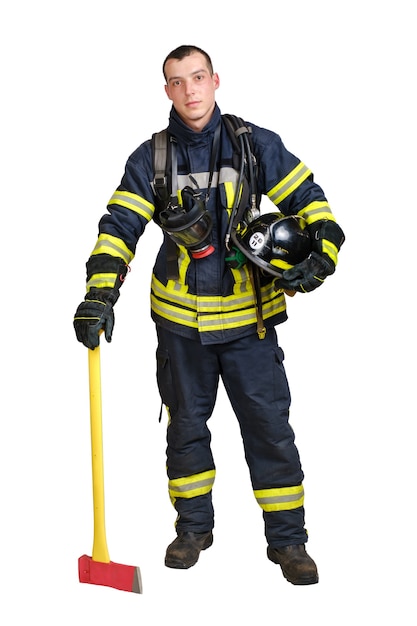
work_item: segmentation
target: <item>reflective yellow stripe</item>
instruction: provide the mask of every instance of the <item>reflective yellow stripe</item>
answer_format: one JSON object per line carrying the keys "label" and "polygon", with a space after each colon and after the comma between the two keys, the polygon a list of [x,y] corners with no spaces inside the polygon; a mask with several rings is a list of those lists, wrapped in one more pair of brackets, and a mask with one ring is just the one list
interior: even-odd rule
{"label": "reflective yellow stripe", "polygon": [[300,162],[288,175],[267,193],[268,196],[276,206],[281,202],[297,188],[311,175],[311,171],[304,163]]}
{"label": "reflective yellow stripe", "polygon": [[289,510],[301,507],[304,503],[304,490],[302,485],[297,486],[271,489],[255,490],[254,493],[255,497],[260,507],[265,511],[274,511]]}
{"label": "reflective yellow stripe", "polygon": [[155,295],[158,298],[172,302],[174,304],[180,305],[184,307],[192,309],[196,312],[196,296],[188,293],[188,290],[186,286],[174,280],[169,280],[165,287],[153,274],[152,279],[152,291]]}
{"label": "reflective yellow stripe", "polygon": [[129,250],[123,241],[119,238],[106,234],[100,234],[91,255],[104,254],[108,254],[115,257],[119,257],[123,259],[127,265],[131,262],[134,257],[133,253]]}
{"label": "reflective yellow stripe", "polygon": [[216,331],[240,327],[256,323],[256,314],[255,307],[250,308],[252,309],[236,312],[233,315],[229,314],[219,314],[198,316],[198,327],[201,332]]}
{"label": "reflective yellow stripe", "polygon": [[282,259],[270,259],[270,264],[280,270],[284,271],[293,267],[293,265],[289,264],[289,263]]}
{"label": "reflective yellow stripe", "polygon": [[112,196],[107,205],[117,204],[129,209],[137,213],[143,217],[148,221],[152,219],[155,209],[154,205],[138,195],[127,191],[116,191]]}
{"label": "reflective yellow stripe", "polygon": [[[252,291],[243,294],[239,293],[224,297],[218,296],[197,296],[179,291],[172,287],[176,282],[171,280],[165,288],[153,275],[152,284],[151,306],[154,313],[163,318],[175,323],[197,329],[203,332],[231,329],[253,324],[257,321],[255,304]],[[270,284],[262,288],[263,314],[264,320],[286,309],[285,298],[282,292],[275,291]]]}
{"label": "reflective yellow stripe", "polygon": [[[157,298],[160,298],[173,304],[192,309],[196,312],[232,312],[237,309],[242,309],[249,306],[253,303],[253,293],[250,280],[246,279],[240,283],[236,283],[234,287],[234,293],[228,296],[197,296],[188,292],[188,288],[177,281],[169,280],[166,286],[161,283],[153,274],[152,281],[152,290]],[[276,291],[269,285],[262,287],[262,296],[263,300],[268,300],[275,297]],[[235,270],[235,272],[240,272],[243,270]]]}
{"label": "reflective yellow stripe", "polygon": [[169,492],[171,499],[180,498],[191,498],[209,493],[211,491],[215,478],[215,469],[193,475],[176,479],[169,480],[168,487],[169,485]]}
{"label": "reflective yellow stripe", "polygon": [[182,308],[192,309],[195,315],[199,312],[205,312],[232,311],[249,306],[253,303],[253,295],[252,291],[243,294],[239,292],[228,296],[197,296],[188,292],[179,282],[171,280],[165,286],[153,276],[152,283],[152,290],[156,297],[169,302]]}
{"label": "reflective yellow stripe", "polygon": [[286,303],[284,294],[281,291],[277,292],[271,288],[273,294],[269,300],[263,301],[262,308],[262,315],[264,319],[267,319],[286,310]]}
{"label": "reflective yellow stripe", "polygon": [[306,220],[308,224],[312,224],[317,221],[325,219],[335,221],[335,219],[331,211],[329,204],[325,201],[314,201],[298,212],[298,215],[302,216]]}
{"label": "reflective yellow stripe", "polygon": [[174,306],[158,300],[152,293],[151,298],[151,305],[152,311],[161,317],[175,323],[185,326],[197,329],[198,327],[195,311],[188,311],[179,307]]}
{"label": "reflective yellow stripe", "polygon": [[116,282],[117,277],[117,273],[98,273],[93,275],[87,283],[86,288],[88,293],[92,287],[100,289],[108,287],[109,288],[113,288]]}
{"label": "reflective yellow stripe", "polygon": [[336,245],[330,241],[325,239],[322,242],[322,251],[328,255],[331,258],[335,265],[337,265],[338,255],[338,249]]}
{"label": "reflective yellow stripe", "polygon": [[223,297],[219,296],[212,297],[208,296],[197,296],[197,309],[199,313],[212,313],[217,314],[217,312],[232,312],[238,309],[245,308],[253,304],[253,295],[250,293],[245,295],[235,294]]}
{"label": "reflective yellow stripe", "polygon": [[168,288],[170,291],[174,291],[178,293],[185,293],[188,291],[188,287],[186,284],[186,274],[191,260],[190,255],[186,248],[182,246],[178,246],[179,253],[178,258],[178,263],[179,277],[177,281],[171,280],[168,281]]}
{"label": "reflective yellow stripe", "polygon": [[246,293],[251,292],[252,294],[252,285],[248,270],[248,265],[246,264],[239,268],[229,268],[234,278],[234,284],[233,291],[236,296]]}
{"label": "reflective yellow stripe", "polygon": [[227,204],[227,208],[230,209],[233,207],[234,200],[235,196],[234,186],[232,182],[230,181],[225,181],[224,184],[225,191]]}

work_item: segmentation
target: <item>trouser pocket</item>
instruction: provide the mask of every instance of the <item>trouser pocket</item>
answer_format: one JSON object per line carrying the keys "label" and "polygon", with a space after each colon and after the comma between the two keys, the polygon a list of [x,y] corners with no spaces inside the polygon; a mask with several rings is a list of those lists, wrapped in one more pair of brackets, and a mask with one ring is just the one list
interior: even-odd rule
{"label": "trouser pocket", "polygon": [[157,383],[161,400],[171,411],[175,411],[177,408],[177,399],[173,382],[169,354],[167,349],[159,345],[156,352],[157,370]]}

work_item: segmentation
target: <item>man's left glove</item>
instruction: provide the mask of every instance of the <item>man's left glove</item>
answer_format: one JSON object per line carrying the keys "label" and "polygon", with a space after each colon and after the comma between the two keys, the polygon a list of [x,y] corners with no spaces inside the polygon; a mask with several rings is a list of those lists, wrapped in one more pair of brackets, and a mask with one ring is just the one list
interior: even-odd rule
{"label": "man's left glove", "polygon": [[308,292],[312,291],[321,285],[327,277],[335,272],[337,261],[338,252],[345,239],[343,231],[336,222],[325,220],[316,223],[309,227],[310,236],[312,241],[312,251],[307,259],[289,269],[284,271],[282,277],[274,282],[275,289],[303,292]]}
{"label": "man's left glove", "polygon": [[275,281],[276,288],[284,289],[290,291],[309,292],[315,289],[322,284],[326,277],[334,273],[335,267],[323,257],[312,251],[308,258],[291,268],[283,272],[283,277]]}
{"label": "man's left glove", "polygon": [[84,300],[78,307],[75,314],[73,323],[76,334],[78,340],[90,349],[95,349],[99,344],[99,332],[104,329],[104,335],[107,342],[111,341],[114,324],[114,314],[113,307],[115,300],[111,290],[101,289],[92,289],[86,295]]}

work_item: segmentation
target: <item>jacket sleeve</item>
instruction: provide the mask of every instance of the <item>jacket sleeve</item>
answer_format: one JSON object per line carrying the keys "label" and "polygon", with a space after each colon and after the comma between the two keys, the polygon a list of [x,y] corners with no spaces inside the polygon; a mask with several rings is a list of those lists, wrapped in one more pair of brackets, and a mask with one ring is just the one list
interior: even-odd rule
{"label": "jacket sleeve", "polygon": [[321,187],[314,182],[312,170],[297,157],[286,149],[279,135],[273,132],[258,127],[254,133],[255,149],[258,153],[260,178],[260,191],[270,199],[280,212],[286,215],[293,215],[298,214],[304,217],[309,225],[324,219],[335,220],[327,200]]}
{"label": "jacket sleeve", "polygon": [[153,178],[152,169],[150,140],[141,145],[127,160],[124,173],[121,182],[110,199],[107,206],[107,213],[103,215],[99,222],[99,232],[96,244],[87,263],[87,292],[91,287],[100,288],[113,288],[118,278],[118,273],[106,271],[121,261],[128,266],[135,256],[137,243],[144,231],[146,226],[152,218],[155,210],[152,183]]}
{"label": "jacket sleeve", "polygon": [[254,136],[258,153],[260,177],[260,192],[266,195],[270,199],[280,212],[286,215],[299,215],[305,219],[312,241],[313,250],[327,257],[333,266],[337,265],[339,251],[345,239],[344,233],[336,221],[322,188],[314,182],[313,173],[301,160],[286,149],[279,135],[265,129],[257,128]]}

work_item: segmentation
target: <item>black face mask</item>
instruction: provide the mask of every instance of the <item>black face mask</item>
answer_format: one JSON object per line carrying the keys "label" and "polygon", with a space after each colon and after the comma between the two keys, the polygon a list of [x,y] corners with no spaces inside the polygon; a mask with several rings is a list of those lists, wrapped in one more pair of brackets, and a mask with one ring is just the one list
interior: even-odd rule
{"label": "black face mask", "polygon": [[181,192],[182,202],[182,206],[172,206],[167,208],[160,213],[160,221],[162,229],[166,232],[177,245],[181,245],[189,249],[193,258],[203,258],[210,255],[215,250],[211,242],[212,219],[199,192],[194,190],[187,185]]}

